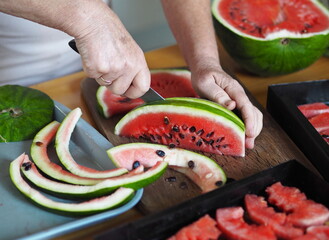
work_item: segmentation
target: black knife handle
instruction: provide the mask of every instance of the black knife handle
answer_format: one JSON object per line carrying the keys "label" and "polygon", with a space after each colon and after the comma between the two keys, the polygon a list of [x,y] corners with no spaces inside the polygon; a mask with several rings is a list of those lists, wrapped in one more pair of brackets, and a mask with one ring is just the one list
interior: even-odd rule
{"label": "black knife handle", "polygon": [[75,39],[71,39],[73,40],[69,41],[68,45],[75,51],[78,53],[79,53],[78,48],[77,50]]}

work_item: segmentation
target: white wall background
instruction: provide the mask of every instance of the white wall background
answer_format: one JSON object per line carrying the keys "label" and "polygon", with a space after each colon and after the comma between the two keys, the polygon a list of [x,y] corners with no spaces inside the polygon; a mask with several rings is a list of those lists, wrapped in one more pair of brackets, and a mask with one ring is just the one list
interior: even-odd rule
{"label": "white wall background", "polygon": [[174,38],[167,23],[159,0],[112,0],[112,8],[120,18],[123,23],[127,29],[136,41],[141,47],[145,51],[147,51],[171,45],[176,43]]}

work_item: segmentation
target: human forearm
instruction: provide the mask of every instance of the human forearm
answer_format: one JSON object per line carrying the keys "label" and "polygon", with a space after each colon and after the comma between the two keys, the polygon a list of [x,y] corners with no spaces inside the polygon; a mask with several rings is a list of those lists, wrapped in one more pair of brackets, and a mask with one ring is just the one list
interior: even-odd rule
{"label": "human forearm", "polygon": [[217,47],[217,44],[210,12],[210,0],[162,0],[163,8],[169,24],[186,61],[191,69],[192,71],[199,66],[199,62],[207,59],[211,61],[219,63],[219,59]]}

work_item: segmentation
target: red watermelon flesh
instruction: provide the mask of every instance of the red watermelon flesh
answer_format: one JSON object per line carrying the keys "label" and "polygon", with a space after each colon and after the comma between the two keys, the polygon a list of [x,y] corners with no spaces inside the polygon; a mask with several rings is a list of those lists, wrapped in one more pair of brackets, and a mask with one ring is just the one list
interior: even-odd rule
{"label": "red watermelon flesh", "polygon": [[287,224],[286,223],[286,214],[281,212],[276,212],[273,208],[268,206],[267,202],[263,197],[252,194],[247,194],[245,197],[245,204],[246,210],[251,220],[258,224],[270,226],[275,233],[279,238],[286,239],[291,239],[303,235],[303,230],[299,228],[296,228]]}
{"label": "red watermelon flesh", "polygon": [[317,237],[318,240],[328,240],[329,238],[329,226],[313,226],[308,228],[307,229],[307,234],[311,234]]}
{"label": "red watermelon flesh", "polygon": [[230,239],[248,240],[253,239],[260,239],[264,240],[271,239],[277,239],[274,233],[270,227],[261,225],[262,226],[255,225],[251,225],[245,222],[243,217],[244,211],[242,207],[229,207],[227,208],[221,208],[216,210],[216,218],[219,228],[226,237]]}
{"label": "red watermelon flesh", "polygon": [[169,240],[205,240],[218,239],[221,233],[219,229],[217,228],[217,224],[215,220],[211,218],[207,213],[206,215],[200,218],[196,221],[188,226],[184,227],[180,230],[173,236],[168,239]]}
{"label": "red watermelon flesh", "polygon": [[329,210],[323,205],[307,199],[305,194],[301,192],[298,188],[292,187],[283,186],[279,181],[266,189],[266,192],[269,194],[268,201],[278,207],[284,211],[288,214],[287,219],[287,223],[291,224],[298,227],[306,227],[314,225],[320,225],[326,222],[329,218]]}
{"label": "red watermelon flesh", "polygon": [[310,118],[322,113],[329,112],[329,106],[322,102],[318,102],[314,103],[311,103],[300,105],[299,104],[298,108],[303,114],[306,118]]}
{"label": "red watermelon flesh", "polygon": [[245,34],[257,37],[264,38],[269,34],[277,32],[281,30],[285,30],[296,33],[314,33],[319,31],[323,31],[329,28],[329,23],[326,15],[314,5],[311,1],[307,0],[254,0],[250,1],[232,0],[222,0],[219,5],[218,8],[221,15],[228,23]]}
{"label": "red watermelon flesh", "polygon": [[[176,97],[198,97],[192,86],[191,81],[191,73],[187,70],[152,70],[151,73],[151,87],[160,94],[163,98]],[[104,117],[108,118],[115,115],[120,114],[124,114],[128,112],[141,104],[146,103],[140,98],[136,99],[132,99],[119,95],[113,94],[110,90],[105,87],[100,86],[98,90],[97,96],[98,102],[102,102],[100,111]]]}
{"label": "red watermelon flesh", "polygon": [[310,122],[313,126],[318,132],[324,131],[329,129],[329,112],[325,112],[325,113],[320,114],[313,117],[309,119]]}

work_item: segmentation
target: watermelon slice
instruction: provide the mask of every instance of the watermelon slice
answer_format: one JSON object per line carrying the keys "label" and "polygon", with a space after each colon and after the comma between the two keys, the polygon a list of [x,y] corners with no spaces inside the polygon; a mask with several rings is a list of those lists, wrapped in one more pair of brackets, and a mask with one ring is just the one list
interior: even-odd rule
{"label": "watermelon slice", "polygon": [[298,108],[303,114],[306,118],[310,118],[322,113],[329,112],[329,106],[322,102],[318,102],[314,103],[311,103],[300,105],[299,104]]}
{"label": "watermelon slice", "polygon": [[246,223],[243,217],[244,211],[242,207],[230,207],[224,208],[217,209],[216,214],[216,218],[219,228],[227,238],[232,239],[247,240],[254,239],[271,240],[277,239],[274,233],[270,227],[262,225],[260,226],[253,224],[253,225]]}
{"label": "watermelon slice", "polygon": [[185,227],[180,230],[173,236],[167,239],[170,240],[191,239],[202,239],[206,240],[213,239],[218,239],[221,233],[217,227],[217,224],[215,220],[211,218],[207,213],[206,215],[200,218],[196,221],[188,226]]}
{"label": "watermelon slice", "polygon": [[107,151],[109,157],[116,166],[125,168],[131,170],[136,163],[142,165],[147,168],[153,166],[158,161],[164,161],[168,163],[169,167],[186,175],[200,187],[204,193],[217,188],[225,184],[226,180],[226,175],[219,165],[211,159],[203,155],[187,150],[177,148],[171,149],[163,145],[146,143],[130,143],[117,146],[112,148]]}
{"label": "watermelon slice", "polygon": [[168,98],[163,101],[158,101],[146,104],[134,109],[128,113],[119,121],[115,127],[115,134],[121,136],[147,140],[156,143],[165,144],[172,148],[176,147],[213,153],[238,156],[245,156],[245,128],[242,120],[232,112],[219,105],[215,104],[203,99],[179,98]]}
{"label": "watermelon slice", "polygon": [[317,131],[320,132],[325,131],[329,129],[329,112],[325,112],[315,116],[309,119],[310,122]]}
{"label": "watermelon slice", "polygon": [[[193,88],[191,82],[191,75],[190,71],[182,69],[155,69],[151,71],[151,87],[160,94],[163,98],[176,97],[198,97]],[[143,99],[130,99],[126,97],[114,94],[110,90],[103,86],[100,86],[96,93],[96,97],[98,105],[98,109],[101,114],[106,118],[119,114],[124,114],[128,112],[134,108],[144,103]]]}

